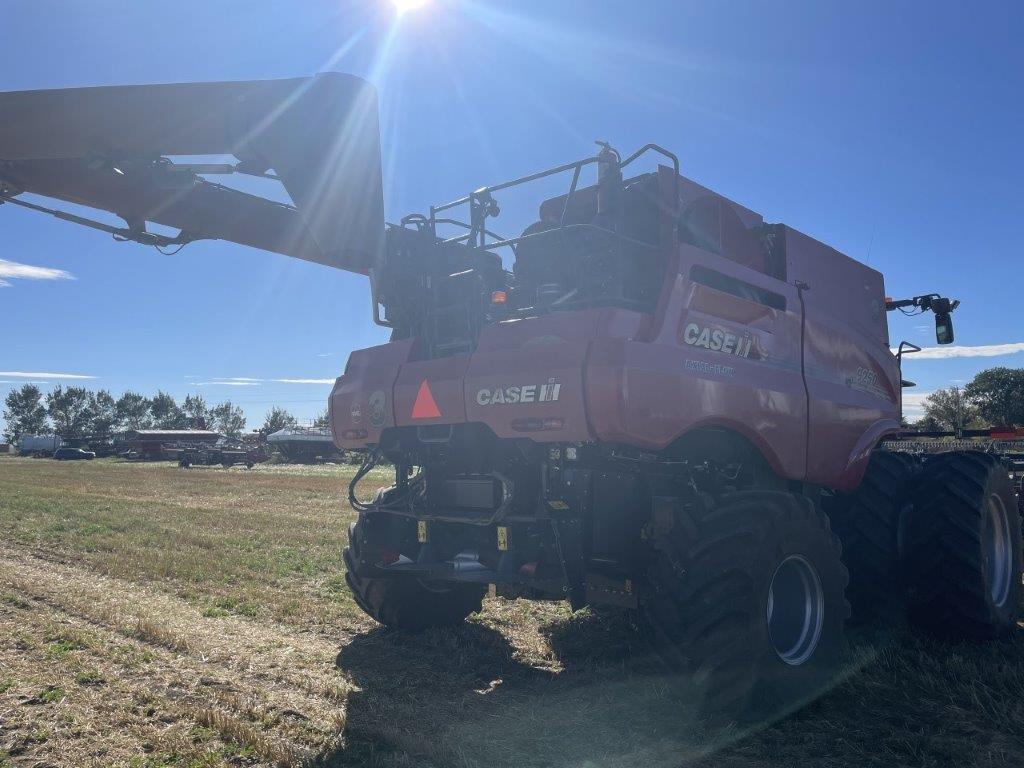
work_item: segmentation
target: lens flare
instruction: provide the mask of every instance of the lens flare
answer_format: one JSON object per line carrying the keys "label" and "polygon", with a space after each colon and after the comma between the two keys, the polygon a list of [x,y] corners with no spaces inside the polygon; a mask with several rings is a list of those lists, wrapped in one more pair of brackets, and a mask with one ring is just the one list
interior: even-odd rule
{"label": "lens flare", "polygon": [[407,12],[423,7],[430,1],[428,0],[393,0],[394,5],[398,16],[400,17]]}

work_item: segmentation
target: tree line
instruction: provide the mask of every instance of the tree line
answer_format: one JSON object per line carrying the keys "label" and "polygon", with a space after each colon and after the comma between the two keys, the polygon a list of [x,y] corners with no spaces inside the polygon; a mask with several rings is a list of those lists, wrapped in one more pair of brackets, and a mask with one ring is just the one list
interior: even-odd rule
{"label": "tree line", "polygon": [[[45,395],[35,384],[26,384],[7,394],[3,414],[6,425],[3,434],[4,441],[14,443],[22,435],[55,433],[65,439],[89,436],[103,440],[119,432],[144,429],[209,429],[237,439],[246,428],[246,418],[241,408],[228,400],[212,406],[200,395],[188,395],[180,405],[169,393],[159,391],[150,398],[133,391],[126,391],[116,400],[107,390],[93,391],[82,387],[58,386]],[[286,409],[274,407],[267,413],[263,426],[257,431],[264,435],[298,424],[296,420]],[[328,426],[328,418],[325,410],[314,420],[314,426]]]}
{"label": "tree line", "polygon": [[931,431],[999,427],[1024,426],[1024,369],[997,367],[980,372],[964,387],[954,386],[933,392],[923,401],[924,417],[909,425],[914,428]]}
{"label": "tree line", "polygon": [[91,436],[102,439],[122,431],[145,429],[211,429],[233,437],[239,436],[245,428],[246,419],[241,408],[228,401],[210,406],[201,395],[188,395],[180,406],[172,396],[160,390],[151,398],[129,390],[116,399],[106,390],[93,391],[82,387],[58,386],[44,395],[35,384],[25,384],[19,389],[11,391],[6,397],[4,415],[6,426],[3,434],[6,441],[15,442],[21,435],[55,433],[65,439]]}

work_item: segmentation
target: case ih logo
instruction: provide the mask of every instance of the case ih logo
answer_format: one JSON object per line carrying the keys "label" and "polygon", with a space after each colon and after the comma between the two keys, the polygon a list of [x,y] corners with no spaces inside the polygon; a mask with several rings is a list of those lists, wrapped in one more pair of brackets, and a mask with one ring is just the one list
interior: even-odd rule
{"label": "case ih logo", "polygon": [[482,406],[500,404],[547,402],[558,401],[560,393],[560,384],[553,378],[544,384],[516,385],[503,388],[485,388],[478,391],[476,397],[477,404]]}
{"label": "case ih logo", "polygon": [[740,337],[735,334],[718,329],[713,330],[706,327],[702,327],[696,323],[689,323],[684,327],[683,339],[684,343],[693,346],[743,357],[749,357],[752,349],[753,339],[749,337]]}

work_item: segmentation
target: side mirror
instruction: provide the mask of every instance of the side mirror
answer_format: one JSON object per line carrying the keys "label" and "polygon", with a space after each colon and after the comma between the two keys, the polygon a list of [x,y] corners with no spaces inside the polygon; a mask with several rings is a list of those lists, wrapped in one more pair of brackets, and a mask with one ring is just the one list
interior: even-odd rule
{"label": "side mirror", "polygon": [[954,340],[954,331],[951,316],[948,312],[935,312],[935,319],[936,339],[938,344],[943,345],[952,343]]}

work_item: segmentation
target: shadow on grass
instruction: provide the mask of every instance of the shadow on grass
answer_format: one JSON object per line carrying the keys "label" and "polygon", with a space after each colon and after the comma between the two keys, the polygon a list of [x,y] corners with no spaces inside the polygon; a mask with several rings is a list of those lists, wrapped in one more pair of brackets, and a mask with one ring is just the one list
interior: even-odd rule
{"label": "shadow on grass", "polygon": [[855,649],[846,675],[817,701],[778,722],[741,732],[729,729],[711,735],[693,717],[685,683],[658,664],[624,614],[583,612],[542,624],[540,632],[560,663],[545,666],[480,619],[454,629],[412,634],[376,629],[354,639],[337,657],[337,665],[359,687],[349,695],[343,749],[323,757],[323,765],[404,768],[415,766],[478,768],[648,767],[785,768],[802,764],[847,768],[941,765],[990,766],[1024,765],[1024,632],[997,643],[950,643],[906,631],[855,636]]}
{"label": "shadow on grass", "polygon": [[376,629],[356,638],[339,653],[336,664],[360,688],[349,695],[344,749],[324,758],[324,764],[343,766],[515,766],[519,768],[569,766],[678,766],[681,760],[705,752],[707,737],[687,716],[686,687],[651,661],[635,631],[621,615],[580,613],[542,628],[563,666],[557,673],[525,662],[503,634],[476,621],[459,628],[412,634]]}

